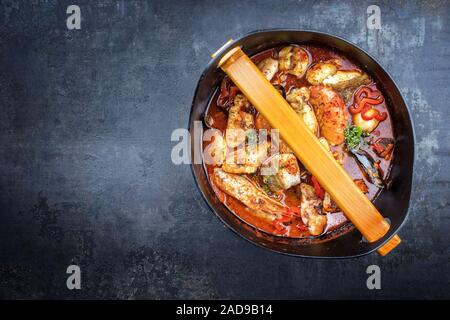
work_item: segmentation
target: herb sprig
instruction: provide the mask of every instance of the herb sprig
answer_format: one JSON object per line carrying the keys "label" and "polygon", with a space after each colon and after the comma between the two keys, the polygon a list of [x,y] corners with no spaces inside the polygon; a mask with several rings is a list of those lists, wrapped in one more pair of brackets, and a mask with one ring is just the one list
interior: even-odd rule
{"label": "herb sprig", "polygon": [[353,125],[349,125],[345,128],[344,132],[345,142],[347,146],[350,150],[359,148],[361,141],[361,139],[368,136],[368,133],[366,132],[361,128],[357,126]]}

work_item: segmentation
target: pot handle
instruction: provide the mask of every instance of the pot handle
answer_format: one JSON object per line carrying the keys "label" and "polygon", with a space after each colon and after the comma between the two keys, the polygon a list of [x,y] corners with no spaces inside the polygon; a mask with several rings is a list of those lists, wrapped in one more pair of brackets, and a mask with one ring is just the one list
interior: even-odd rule
{"label": "pot handle", "polygon": [[223,50],[235,40],[231,38],[228,41],[212,54],[211,57],[214,59],[217,55],[223,51],[225,51]]}

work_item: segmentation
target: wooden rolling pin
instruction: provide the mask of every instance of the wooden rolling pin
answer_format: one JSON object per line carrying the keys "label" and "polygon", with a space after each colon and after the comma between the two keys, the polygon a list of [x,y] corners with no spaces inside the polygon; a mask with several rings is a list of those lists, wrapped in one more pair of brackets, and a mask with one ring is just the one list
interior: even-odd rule
{"label": "wooden rolling pin", "polygon": [[[331,154],[325,150],[317,138],[307,127],[302,120],[244,52],[238,46],[227,52],[220,60],[218,66],[226,73],[252,104],[268,121],[273,128],[277,128],[282,138],[289,146],[308,171],[316,178],[348,218],[369,242],[377,241],[387,233],[390,227],[388,223],[371,202],[356,185],[341,165],[337,163]],[[399,237],[395,234],[390,240],[377,250],[379,254],[383,256],[387,254],[401,242]],[[214,57],[228,45],[231,40],[223,46],[212,56]]]}

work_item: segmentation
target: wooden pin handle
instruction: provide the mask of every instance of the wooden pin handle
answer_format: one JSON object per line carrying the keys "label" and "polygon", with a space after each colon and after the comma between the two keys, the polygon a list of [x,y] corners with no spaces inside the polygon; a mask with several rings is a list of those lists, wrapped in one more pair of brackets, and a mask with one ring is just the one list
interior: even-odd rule
{"label": "wooden pin handle", "polygon": [[[277,128],[282,138],[289,146],[308,171],[317,178],[320,183],[349,219],[369,242],[377,241],[385,235],[390,227],[386,221],[371,202],[356,185],[347,173],[323,147],[316,136],[307,127],[302,120],[244,52],[238,46],[227,52],[220,60],[218,66],[226,73],[252,104],[268,121],[272,128]],[[400,242],[397,236],[380,249],[380,254],[386,254]]]}
{"label": "wooden pin handle", "polygon": [[385,256],[386,255],[401,243],[401,239],[400,238],[398,235],[394,235],[390,240],[381,247],[377,249],[377,251],[381,256]]}

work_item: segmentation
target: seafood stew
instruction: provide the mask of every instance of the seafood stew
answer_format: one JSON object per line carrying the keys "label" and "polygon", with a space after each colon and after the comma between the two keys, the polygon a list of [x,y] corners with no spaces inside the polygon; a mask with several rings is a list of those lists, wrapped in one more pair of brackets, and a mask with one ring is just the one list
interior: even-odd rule
{"label": "seafood stew", "polygon": [[[232,82],[226,76],[209,104],[204,120],[207,127],[214,129],[214,135],[203,140],[204,156],[215,161],[204,161],[210,184],[220,201],[245,223],[269,234],[291,238],[317,237],[331,232],[348,222],[329,195],[301,164],[289,148]],[[271,83],[276,87],[307,126],[319,139],[323,146],[348,173],[364,194],[373,201],[386,186],[392,165],[395,142],[388,106],[378,85],[367,73],[341,54],[323,46],[290,44],[269,49],[255,55],[251,58]]]}

